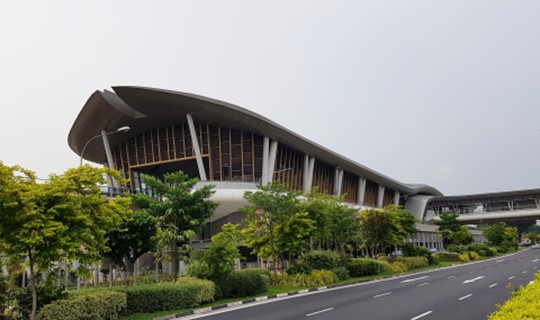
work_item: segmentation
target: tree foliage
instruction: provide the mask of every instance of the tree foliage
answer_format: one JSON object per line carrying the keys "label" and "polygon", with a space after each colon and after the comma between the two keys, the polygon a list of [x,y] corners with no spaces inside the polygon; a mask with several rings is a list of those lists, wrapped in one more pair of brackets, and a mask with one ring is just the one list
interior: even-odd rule
{"label": "tree foliage", "polygon": [[507,224],[503,222],[499,222],[483,229],[483,233],[491,245],[498,246],[513,247],[517,247],[518,241],[518,231],[517,227],[512,227]]}
{"label": "tree foliage", "polygon": [[146,211],[157,218],[156,247],[157,255],[160,259],[172,262],[172,272],[176,280],[178,276],[179,268],[179,259],[188,248],[189,239],[201,231],[204,223],[212,214],[218,204],[208,199],[214,193],[213,186],[207,185],[195,190],[195,186],[199,179],[191,178],[183,172],[178,172],[165,174],[162,180],[146,175],[142,175],[146,185],[155,194],[151,196],[142,194],[136,194],[132,196],[135,205],[141,209]]}
{"label": "tree foliage", "polygon": [[130,206],[130,199],[122,197],[109,200],[102,194],[99,185],[106,183],[105,174],[120,179],[119,173],[106,168],[98,169],[87,165],[68,170],[60,175],[52,174],[47,181],[38,184],[34,173],[17,166],[9,167],[0,162],[0,235],[2,250],[8,258],[13,268],[29,267],[31,276],[32,298],[33,303],[31,318],[35,317],[37,302],[37,291],[36,274],[50,271],[58,261],[79,261],[81,265],[90,264],[98,260],[101,252],[106,251],[106,235],[117,227],[124,217]]}
{"label": "tree foliage", "polygon": [[379,252],[384,252],[387,248],[401,244],[407,237],[416,232],[415,223],[416,221],[414,215],[399,206],[394,205],[390,205],[381,209],[369,209],[360,212],[357,218],[360,236],[371,250],[373,255]]}
{"label": "tree foliage", "polygon": [[292,192],[288,192],[285,186],[278,183],[274,183],[267,186],[259,186],[260,191],[254,192],[246,192],[244,198],[250,203],[241,209],[247,213],[247,225],[243,232],[246,245],[252,249],[252,252],[263,258],[269,258],[275,261],[279,259],[283,259],[286,254],[294,256],[298,255],[307,248],[309,236],[314,227],[314,221],[308,217],[307,213],[303,212],[303,208],[299,198],[299,193]]}
{"label": "tree foliage", "polygon": [[460,225],[458,219],[459,214],[453,213],[443,213],[439,216],[440,220],[434,220],[433,223],[438,226],[438,232],[441,234],[444,248],[448,248],[448,245],[453,244],[452,233],[460,232]]}

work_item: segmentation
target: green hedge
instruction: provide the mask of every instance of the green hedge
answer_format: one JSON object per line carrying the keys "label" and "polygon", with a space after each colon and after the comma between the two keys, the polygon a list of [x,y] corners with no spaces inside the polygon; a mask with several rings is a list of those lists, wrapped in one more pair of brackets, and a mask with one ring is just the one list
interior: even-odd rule
{"label": "green hedge", "polygon": [[127,302],[127,309],[128,313],[149,313],[153,312],[188,308],[197,306],[200,295],[200,289],[198,285],[192,284],[184,284],[165,283],[156,285],[147,285],[128,287],[126,292]]}
{"label": "green hedge", "polygon": [[257,269],[246,269],[248,270],[236,271],[216,281],[216,299],[242,297],[259,294],[267,291],[269,286],[269,273],[267,270]]}
{"label": "green hedge", "polygon": [[414,269],[417,268],[425,267],[429,266],[429,260],[425,257],[397,257],[396,260],[397,262],[401,262],[405,264],[406,265],[408,270]]}
{"label": "green hedge", "polygon": [[212,281],[200,279],[193,277],[184,276],[179,278],[176,282],[178,284],[196,285],[199,289],[199,292],[197,296],[196,303],[201,304],[201,303],[212,302],[214,301],[215,289],[215,285]]}
{"label": "green hedge", "polygon": [[125,311],[127,306],[125,294],[120,292],[112,291],[96,292],[89,294],[76,296],[70,299],[64,300],[58,300],[43,307],[37,316],[36,320],[104,320],[117,319]]}
{"label": "green hedge", "polygon": [[453,252],[443,251],[439,251],[441,252],[434,253],[433,256],[438,259],[442,261],[459,261],[459,253]]}
{"label": "green hedge", "polygon": [[351,277],[359,277],[366,276],[375,275],[387,269],[388,264],[386,261],[382,261],[374,259],[364,258],[354,258],[356,259],[351,259],[348,263],[346,267],[348,270]]}
{"label": "green hedge", "polygon": [[322,270],[331,270],[337,268],[341,266],[341,261],[342,261],[341,257],[337,252],[331,251],[326,251],[319,250],[313,251],[308,253],[303,256],[304,262],[308,265],[313,269]]}
{"label": "green hedge", "polygon": [[501,306],[499,305],[499,310],[489,316],[489,320],[523,319],[538,319],[540,307],[540,273],[535,274],[535,282],[524,287],[515,293],[513,293],[511,299]]}
{"label": "green hedge", "polygon": [[291,275],[287,274],[275,275],[272,276],[272,285],[289,286],[317,287],[324,286],[333,284],[338,282],[338,277],[333,271],[325,270],[313,270],[311,274],[295,274]]}

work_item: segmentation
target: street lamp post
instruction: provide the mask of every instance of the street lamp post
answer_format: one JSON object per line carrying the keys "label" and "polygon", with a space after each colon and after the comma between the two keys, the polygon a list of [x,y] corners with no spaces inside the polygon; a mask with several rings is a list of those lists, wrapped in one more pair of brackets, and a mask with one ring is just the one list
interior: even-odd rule
{"label": "street lamp post", "polygon": [[[80,166],[82,165],[84,152],[89,144],[94,140],[99,138],[120,132],[128,132],[132,129],[128,126],[123,126],[114,131],[108,132],[106,132],[102,131],[102,133],[91,138],[86,142],[80,154]],[[107,149],[105,153],[108,153]]]}

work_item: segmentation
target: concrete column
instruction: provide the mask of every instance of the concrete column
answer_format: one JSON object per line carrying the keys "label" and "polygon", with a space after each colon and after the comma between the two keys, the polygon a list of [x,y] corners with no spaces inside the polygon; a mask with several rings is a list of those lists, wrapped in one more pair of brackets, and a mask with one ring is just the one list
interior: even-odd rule
{"label": "concrete column", "polygon": [[379,185],[377,197],[377,202],[376,206],[377,208],[381,208],[383,207],[383,203],[384,197],[385,187],[381,185]]}
{"label": "concrete column", "polygon": [[394,205],[399,205],[400,193],[401,192],[395,191],[394,200]]}
{"label": "concrete column", "polygon": [[304,192],[308,192],[311,190],[312,186],[314,167],[314,161],[315,159],[306,154],[304,158],[304,164],[303,185],[303,190]]}
{"label": "concrete column", "polygon": [[[108,167],[112,169],[115,169],[115,167],[111,149],[110,146],[107,133],[105,130],[101,130],[101,135],[105,151],[106,154]],[[110,178],[114,188],[118,188],[120,187],[118,181],[115,180],[117,179]]]}
{"label": "concrete column", "polygon": [[263,140],[263,167],[261,180],[261,184],[263,185],[267,185],[268,183],[268,179],[269,171],[268,173],[269,163],[269,144],[270,146],[269,138],[265,136]]}
{"label": "concrete column", "polygon": [[207,181],[207,177],[204,166],[203,160],[201,154],[200,147],[198,142],[197,133],[195,129],[194,122],[192,117],[191,114],[186,114],[187,119],[191,137],[193,148],[195,152],[196,160],[198,168],[200,179],[202,181]]}
{"label": "concrete column", "polygon": [[275,159],[276,161],[278,142],[276,141],[271,141],[269,153],[268,170],[268,183],[272,183],[275,165]]}
{"label": "concrete column", "polygon": [[342,185],[343,175],[343,170],[338,167],[337,166],[335,170],[334,185],[334,194],[339,195],[341,194]]}
{"label": "concrete column", "polygon": [[365,198],[366,181],[367,180],[363,178],[359,178],[358,191],[358,197],[357,204],[362,205],[364,204]]}

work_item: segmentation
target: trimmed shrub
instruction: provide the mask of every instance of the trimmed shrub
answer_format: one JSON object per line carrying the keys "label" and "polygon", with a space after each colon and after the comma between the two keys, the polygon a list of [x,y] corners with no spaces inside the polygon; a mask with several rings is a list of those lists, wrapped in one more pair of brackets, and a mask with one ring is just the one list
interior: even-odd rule
{"label": "trimmed shrub", "polygon": [[459,255],[459,260],[463,262],[469,262],[470,260],[469,254],[466,252]]}
{"label": "trimmed shrub", "polygon": [[485,257],[492,257],[496,255],[498,251],[494,248],[486,244],[481,243],[483,244],[477,243],[479,244],[472,244],[467,246],[468,251],[473,251],[477,252],[480,256]]}
{"label": "trimmed shrub", "polygon": [[286,269],[286,273],[290,275],[297,274],[311,274],[312,270],[311,266],[305,263],[301,263],[299,264],[295,264],[291,265]]}
{"label": "trimmed shrub", "polygon": [[337,277],[339,281],[341,281],[349,279],[351,277],[349,272],[347,268],[343,267],[339,267],[332,270],[331,270]]}
{"label": "trimmed shrub", "polygon": [[402,262],[396,261],[397,262],[390,263],[388,267],[388,271],[395,273],[399,273],[408,271],[407,266],[406,264]]}
{"label": "trimmed shrub", "polygon": [[194,260],[189,262],[186,268],[186,275],[197,278],[202,279],[208,279],[210,276],[211,271],[207,263],[201,260]]}
{"label": "trimmed shrub", "polygon": [[466,248],[468,247],[464,245],[450,245],[449,247],[448,245],[447,251],[459,253],[460,254],[465,252],[469,249]]}
{"label": "trimmed shrub", "polygon": [[403,254],[406,257],[425,257],[428,261],[429,265],[433,265],[436,264],[436,260],[433,257],[431,252],[427,247],[419,246],[412,244],[405,244],[401,246]]}
{"label": "trimmed shrub", "polygon": [[482,259],[481,258],[481,257],[477,252],[473,251],[469,251],[468,253],[470,260],[474,261]]}
{"label": "trimmed shrub", "polygon": [[183,276],[178,279],[175,283],[182,285],[182,284],[195,285],[199,288],[199,292],[197,296],[196,303],[201,304],[201,303],[212,302],[214,301],[215,289],[215,285],[212,281],[200,279],[192,277]]}
{"label": "trimmed shrub", "polygon": [[298,274],[290,275],[286,274],[280,275],[272,275],[272,282],[274,285],[291,286],[317,287],[329,285],[336,283],[338,279],[337,275],[331,271],[327,270],[313,270],[312,274],[308,275],[304,274]]}
{"label": "trimmed shrub", "polygon": [[406,265],[408,270],[411,270],[417,268],[425,267],[429,266],[429,262],[427,258],[423,257],[399,257],[395,259],[397,262],[401,262],[405,264]]}
{"label": "trimmed shrub", "polygon": [[108,320],[117,319],[123,313],[127,306],[125,294],[117,291],[97,292],[89,294],[76,296],[70,299],[64,300],[58,300],[47,305],[41,309],[36,318],[38,320],[88,320],[97,319]]}
{"label": "trimmed shrub", "polygon": [[459,261],[459,253],[454,252],[442,251],[434,254],[432,255],[436,258],[442,261]]}
{"label": "trimmed shrub", "polygon": [[498,311],[497,311],[489,316],[489,320],[523,319],[538,319],[538,310],[540,310],[540,273],[535,274],[535,282],[523,287],[518,291],[512,294],[512,298],[502,305],[498,305]]}
{"label": "trimmed shrub", "polygon": [[347,268],[352,278],[353,277],[358,277],[375,275],[385,270],[388,263],[374,259],[364,258],[354,258],[356,259],[351,259],[347,265]]}
{"label": "trimmed shrub", "polygon": [[142,312],[149,313],[159,311],[172,310],[193,307],[198,305],[197,301],[200,295],[200,289],[198,285],[192,284],[186,284],[162,283],[164,284],[128,287],[126,292],[127,302],[127,309],[128,313],[135,313]]}
{"label": "trimmed shrub", "polygon": [[305,263],[313,269],[324,270],[331,270],[336,268],[340,266],[341,262],[341,256],[337,252],[331,251],[313,251],[308,253],[303,256]]}
{"label": "trimmed shrub", "polygon": [[269,282],[268,270],[259,269],[248,269],[234,272],[217,281],[216,282],[216,299],[229,298],[234,298],[260,294],[268,290]]}
{"label": "trimmed shrub", "polygon": [[[65,299],[67,297],[67,293],[62,286],[60,287],[49,284],[43,284],[37,288],[38,297],[37,304],[37,309],[38,311],[45,306],[57,300]],[[15,298],[18,304],[18,309],[25,319],[29,317],[32,309],[32,290],[30,286],[28,286],[19,290],[15,293]]]}

